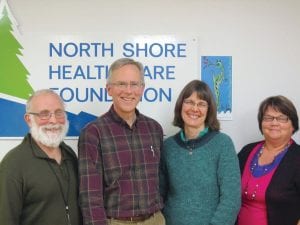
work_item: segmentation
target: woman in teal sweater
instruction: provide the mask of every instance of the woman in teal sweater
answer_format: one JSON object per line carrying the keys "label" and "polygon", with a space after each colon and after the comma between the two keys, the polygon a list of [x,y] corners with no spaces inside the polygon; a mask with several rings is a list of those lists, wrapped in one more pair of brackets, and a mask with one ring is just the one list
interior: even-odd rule
{"label": "woman in teal sweater", "polygon": [[161,184],[160,189],[164,200],[165,206],[163,212],[165,216],[167,225],[233,225],[236,219],[240,206],[240,175],[237,156],[231,139],[226,134],[219,132],[220,126],[217,118],[216,105],[212,94],[209,88],[205,83],[198,80],[194,80],[187,84],[179,95],[175,107],[175,112],[173,124],[181,128],[177,134],[165,140],[161,159],[160,178]]}

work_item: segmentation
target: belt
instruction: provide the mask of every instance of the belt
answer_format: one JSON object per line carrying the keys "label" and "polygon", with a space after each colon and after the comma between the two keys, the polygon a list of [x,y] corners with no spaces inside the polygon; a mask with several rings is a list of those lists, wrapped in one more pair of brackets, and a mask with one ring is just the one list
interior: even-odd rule
{"label": "belt", "polygon": [[144,221],[148,219],[152,216],[154,215],[152,214],[146,214],[148,215],[143,215],[131,217],[111,217],[107,216],[108,219],[112,219],[124,221],[137,222],[139,222]]}

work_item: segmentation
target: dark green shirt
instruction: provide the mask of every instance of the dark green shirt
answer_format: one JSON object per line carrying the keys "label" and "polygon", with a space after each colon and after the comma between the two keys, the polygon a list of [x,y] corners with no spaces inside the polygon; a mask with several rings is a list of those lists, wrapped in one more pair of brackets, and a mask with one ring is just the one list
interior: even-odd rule
{"label": "dark green shirt", "polygon": [[77,159],[75,154],[70,147],[63,143],[60,146],[62,153],[62,160],[60,165],[54,160],[49,158],[38,146],[29,133],[24,139],[21,144],[10,151],[3,159],[0,164],[0,224],[7,225],[69,225],[67,220],[66,205],[68,205],[70,218],[72,225],[78,225],[82,223],[77,201],[78,191],[77,164]]}

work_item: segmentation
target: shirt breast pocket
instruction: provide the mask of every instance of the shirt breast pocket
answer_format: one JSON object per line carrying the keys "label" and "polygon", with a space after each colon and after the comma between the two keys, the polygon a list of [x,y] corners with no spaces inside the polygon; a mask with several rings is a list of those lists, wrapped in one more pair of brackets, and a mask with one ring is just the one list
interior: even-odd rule
{"label": "shirt breast pocket", "polygon": [[146,164],[151,163],[159,163],[160,155],[160,153],[159,148],[154,145],[150,145],[148,146],[143,149],[144,155],[144,160]]}

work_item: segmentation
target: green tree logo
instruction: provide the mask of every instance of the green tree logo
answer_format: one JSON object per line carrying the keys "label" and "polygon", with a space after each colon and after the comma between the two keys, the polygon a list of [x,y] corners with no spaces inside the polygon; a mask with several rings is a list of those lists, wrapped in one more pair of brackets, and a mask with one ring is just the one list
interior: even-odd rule
{"label": "green tree logo", "polygon": [[11,20],[9,19],[8,14],[6,7],[3,7],[2,18],[0,13],[0,93],[9,95],[24,99],[28,99],[28,98],[33,92],[32,88],[28,81],[29,73],[18,57],[23,55],[20,50],[23,48],[14,36],[12,32],[13,31],[12,24]]}

